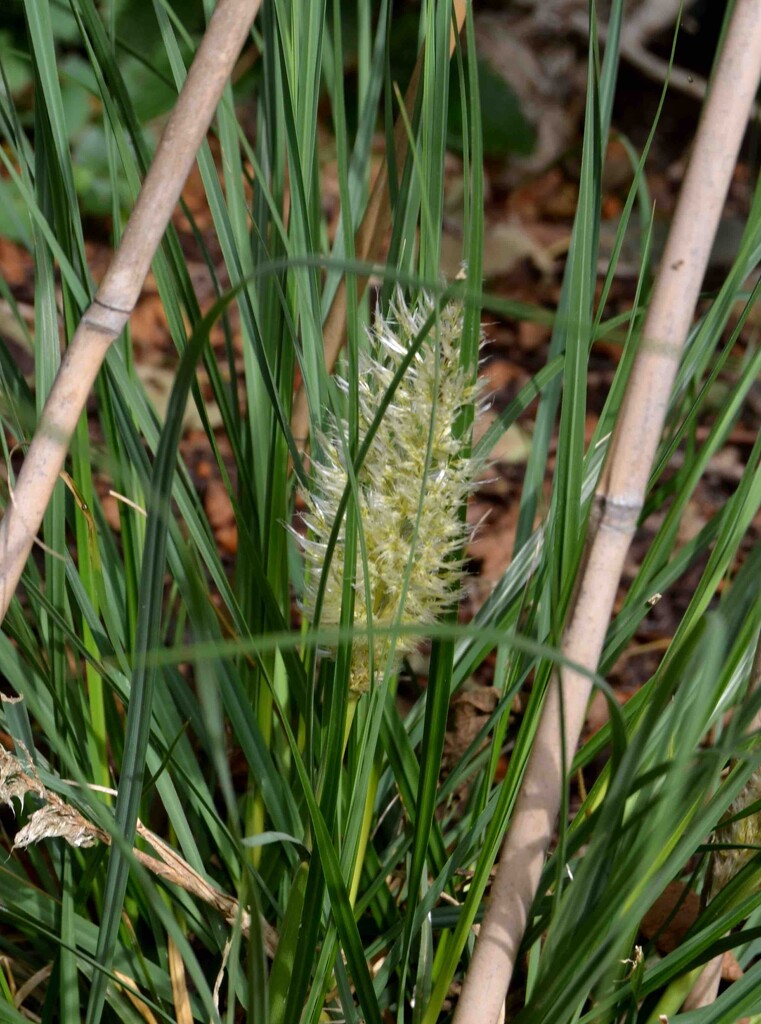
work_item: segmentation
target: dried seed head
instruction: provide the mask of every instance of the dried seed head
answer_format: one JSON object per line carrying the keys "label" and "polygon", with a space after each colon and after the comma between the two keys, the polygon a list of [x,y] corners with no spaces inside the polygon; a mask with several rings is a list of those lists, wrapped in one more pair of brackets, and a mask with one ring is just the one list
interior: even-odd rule
{"label": "dried seed head", "polygon": [[[479,400],[480,388],[459,365],[459,348],[463,325],[462,306],[452,303],[444,307],[395,392],[357,476],[358,506],[366,548],[366,565],[358,554],[354,584],[357,634],[353,640],[352,689],[358,694],[367,691],[374,675],[382,675],[391,659],[394,663],[416,646],[415,638],[401,636],[394,645],[389,635],[375,638],[371,660],[368,637],[362,634],[362,626],[420,625],[422,633],[445,612],[464,573],[459,553],[470,533],[460,513],[482,464],[461,454],[463,443],[453,432],[461,410]],[[360,441],[367,435],[383,396],[434,306],[427,297],[410,309],[398,291],[388,320],[378,316],[370,333],[371,354],[360,354],[358,389]],[[317,591],[322,580],[326,546],[348,478],[344,441],[348,425],[335,419],[319,441],[320,450],[314,462],[314,488],[305,498],[308,511],[303,515],[310,535],[302,544],[310,572],[304,607],[307,617],[313,621]],[[321,624],[334,626],[340,622],[344,575],[345,529],[343,525],[327,574]]]}
{"label": "dried seed head", "polygon": [[26,825],[17,832],[14,842],[14,849],[27,847],[45,839],[62,838],[73,847],[92,847],[101,837],[101,833],[76,810],[63,802],[47,803],[31,815]]}
{"label": "dried seed head", "polygon": [[13,848],[23,848],[48,838],[63,838],[74,847],[88,847],[105,838],[104,833],[88,821],[74,808],[67,804],[56,794],[47,790],[38,776],[31,762],[25,767],[13,754],[0,747],[0,802],[5,803],[14,811],[14,798],[23,807],[25,795],[32,794],[44,804],[31,814],[26,824],[16,834]]}

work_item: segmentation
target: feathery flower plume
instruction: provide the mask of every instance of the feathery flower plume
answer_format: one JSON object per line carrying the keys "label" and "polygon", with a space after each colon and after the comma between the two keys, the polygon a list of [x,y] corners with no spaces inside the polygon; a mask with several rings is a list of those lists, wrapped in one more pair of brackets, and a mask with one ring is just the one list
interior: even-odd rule
{"label": "feathery flower plume", "polygon": [[[391,659],[395,665],[420,642],[409,636],[399,637],[394,645],[388,635],[375,638],[371,660],[368,636],[361,631],[371,620],[373,627],[420,626],[420,635],[445,612],[464,573],[460,552],[471,531],[460,514],[482,462],[462,455],[463,441],[453,433],[460,411],[480,399],[480,388],[459,365],[459,346],[464,322],[461,304],[451,303],[441,309],[432,328],[396,390],[357,476],[358,506],[367,553],[366,565],[358,552],[354,585],[356,634],[352,650],[352,690],[356,696],[368,690],[374,675],[381,678]],[[358,392],[360,442],[366,436],[389,384],[435,306],[427,296],[411,309],[398,290],[388,320],[378,316],[369,334],[371,353],[360,353]],[[326,434],[319,436],[319,451],[313,463],[314,490],[306,495],[308,538],[301,542],[310,572],[304,611],[313,622],[316,597],[322,578],[327,543],[347,481],[346,422],[333,420]],[[343,524],[327,575],[320,623],[335,627],[340,621],[344,576],[345,528]],[[347,381],[337,382],[347,392]]]}

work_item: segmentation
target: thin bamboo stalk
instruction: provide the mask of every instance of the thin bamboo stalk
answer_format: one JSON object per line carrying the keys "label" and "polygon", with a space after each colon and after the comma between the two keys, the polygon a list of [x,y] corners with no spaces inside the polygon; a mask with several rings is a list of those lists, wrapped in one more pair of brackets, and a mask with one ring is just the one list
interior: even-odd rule
{"label": "thin bamboo stalk", "polygon": [[[727,191],[761,75],[761,4],[756,0],[737,0],[710,92],[704,108],[644,327],[642,340],[597,491],[577,592],[563,639],[562,654],[573,663],[593,671],[598,665],[624,562],[644,500],[647,483],[664,424],[671,389],[699,293]],[[503,1006],[559,809],[562,789],[583,725],[592,684],[588,675],[564,667],[550,687],[513,817],[502,850],[488,906],[454,1017],[455,1024],[494,1024]],[[565,737],[566,759],[562,760],[561,730]]]}
{"label": "thin bamboo stalk", "polygon": [[219,0],[174,108],[170,116],[121,241],[93,301],[80,322],[65,353],[19,475],[13,496],[0,525],[0,622],[5,616],[64,462],[68,446],[105,355],[126,324],[137,301],[152,260],[160,242],[254,18],[262,0]]}

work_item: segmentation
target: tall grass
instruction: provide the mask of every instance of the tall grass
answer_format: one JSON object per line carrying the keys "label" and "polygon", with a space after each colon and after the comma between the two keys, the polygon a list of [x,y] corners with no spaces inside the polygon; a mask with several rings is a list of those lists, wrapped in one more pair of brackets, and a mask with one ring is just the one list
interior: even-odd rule
{"label": "tall grass", "polygon": [[[196,232],[219,301],[200,310],[178,235],[171,227],[152,267],[179,363],[166,420],[159,419],[136,371],[128,330],[112,348],[98,381],[95,407],[82,420],[35,550],[0,635],[0,667],[17,701],[1,704],[3,739],[33,782],[23,806],[5,790],[22,823],[54,793],[99,830],[91,847],[54,838],[11,852],[18,823],[4,818],[7,857],[0,867],[0,1019],[296,1022],[446,1020],[467,963],[489,875],[512,811],[562,633],[608,433],[624,394],[651,278],[647,253],[635,310],[611,323],[595,300],[601,176],[616,80],[615,32],[601,67],[592,37],[579,207],[548,364],[527,384],[472,453],[481,458],[540,393],[514,559],[471,625],[458,627],[454,613],[433,627],[428,683],[411,712],[401,714],[394,662],[357,701],[352,695],[352,638],[397,643],[421,630],[405,622],[353,624],[354,578],[367,578],[368,548],[357,487],[369,439],[361,435],[359,370],[376,306],[385,314],[399,285],[412,303],[425,291],[435,304],[409,351],[437,344],[437,311],[453,296],[465,305],[460,366],[475,376],[482,310],[542,319],[544,314],[482,292],[483,158],[472,9],[451,58],[452,4],[428,2],[420,6],[420,63],[405,102],[389,68],[399,12],[385,0],[348,5],[265,1],[251,40],[254,69],[226,90],[213,141],[197,158],[215,235]],[[757,189],[733,268],[704,305],[688,341],[647,503],[655,537],[609,628],[597,686],[632,640],[652,604],[698,565],[700,580],[657,672],[623,709],[611,698],[611,724],[581,747],[574,766],[592,783],[573,815],[567,804],[524,942],[526,969],[509,1005],[520,1022],[645,1021],[676,1012],[680,978],[730,947],[747,971],[697,1022],[760,1014],[758,862],[754,858],[700,914],[683,943],[667,956],[634,953],[641,917],[674,878],[702,890],[710,834],[761,761],[747,730],[761,699],[747,684],[761,621],[761,547],[752,527],[761,502],[760,444],[753,446],[734,494],[694,539],[682,545],[677,529],[710,459],[725,446],[759,371],[758,349],[736,341],[758,293],[743,290],[761,255],[761,195]],[[0,92],[2,193],[20,214],[17,234],[35,259],[33,340],[8,283],[0,281],[4,307],[34,355],[34,381],[26,379],[2,343],[4,456],[11,475],[13,444],[27,442],[67,341],[92,295],[59,63],[62,30],[84,59],[82,75],[102,131],[114,243],[150,160],[155,137],[132,103],[136,55],[122,39],[124,5],[24,0],[18,59],[34,82],[33,114],[6,82]],[[309,582],[291,525],[299,491],[310,491],[312,470],[293,413],[304,402],[314,456],[336,422],[344,427],[344,602],[337,622],[291,627],[292,609]],[[466,193],[463,251],[467,280],[446,285],[438,276],[451,59],[460,82]],[[232,572],[221,556],[191,473],[177,452],[187,396],[196,403],[214,463],[232,501],[238,542]],[[450,697],[494,650],[499,701],[480,734],[445,779],[440,770]],[[152,47],[140,71],[167,92],[179,90],[196,42],[167,0],[138,7]],[[626,336],[613,385],[592,444],[585,451],[586,363],[594,340]],[[365,247],[380,130],[390,179],[388,207],[379,214],[388,252]],[[113,809],[112,789],[181,860],[170,882],[143,855],[169,856],[143,828],[134,849]],[[326,109],[337,168],[340,216],[333,239],[322,203]],[[539,489],[550,472],[550,437],[559,430],[551,509],[538,525]],[[108,525],[99,494],[105,481],[134,504],[120,503],[118,536]],[[634,210],[650,218],[641,164],[619,230]],[[401,370],[379,396],[374,430],[392,415]],[[194,877],[232,898],[221,914],[186,881]],[[344,72],[350,52],[356,71],[356,117],[348,118]],[[326,349],[328,325],[342,347],[339,388]],[[511,752],[507,775],[495,783],[495,767],[505,744]],[[456,424],[467,456],[472,409]],[[716,410],[715,382],[731,382],[731,397]],[[517,693],[527,695],[519,725],[509,715]],[[223,326],[223,360],[209,339],[217,322]],[[194,381],[200,362],[207,372],[211,401]],[[337,295],[346,308],[336,332],[330,312]],[[223,427],[211,429],[208,402],[217,405]],[[409,543],[423,542],[417,518]]]}

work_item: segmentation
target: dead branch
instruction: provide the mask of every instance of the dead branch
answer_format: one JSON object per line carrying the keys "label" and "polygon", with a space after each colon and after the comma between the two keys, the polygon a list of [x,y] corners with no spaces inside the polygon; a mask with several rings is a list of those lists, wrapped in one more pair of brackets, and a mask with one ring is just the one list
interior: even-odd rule
{"label": "dead branch", "polygon": [[[681,5],[681,0],[652,0],[640,7],[623,27],[620,43],[620,55],[647,78],[661,85],[667,81],[670,87],[679,91],[700,103],[704,101],[708,91],[708,82],[703,76],[674,64],[651,52],[646,45],[651,37],[675,24]],[[570,26],[578,34],[588,39],[589,33],[589,20],[587,15],[574,11],[570,16]],[[607,40],[607,25],[598,23],[598,36],[603,41]],[[757,121],[761,115],[758,104],[752,105],[752,116]]]}

